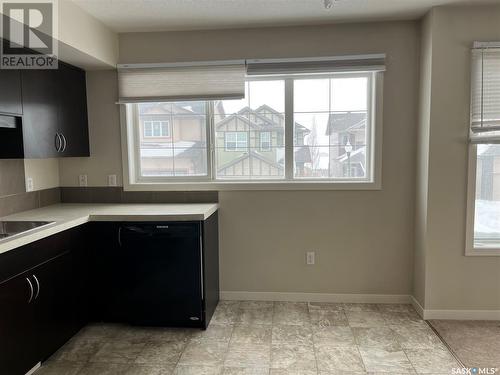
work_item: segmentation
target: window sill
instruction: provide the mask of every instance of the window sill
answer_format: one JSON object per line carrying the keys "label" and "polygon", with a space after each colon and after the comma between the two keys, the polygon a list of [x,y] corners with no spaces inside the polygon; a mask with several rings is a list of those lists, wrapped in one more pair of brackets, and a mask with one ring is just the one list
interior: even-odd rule
{"label": "window sill", "polygon": [[465,256],[491,256],[500,256],[500,248],[467,248],[465,254]]}
{"label": "window sill", "polygon": [[161,182],[147,183],[143,182],[130,184],[125,184],[124,191],[230,191],[259,190],[263,191],[276,190],[304,190],[321,191],[319,190],[359,191],[382,190],[381,184],[377,182],[335,182],[305,181],[297,181],[291,182],[287,181],[281,182],[233,182],[215,181],[217,182]]}

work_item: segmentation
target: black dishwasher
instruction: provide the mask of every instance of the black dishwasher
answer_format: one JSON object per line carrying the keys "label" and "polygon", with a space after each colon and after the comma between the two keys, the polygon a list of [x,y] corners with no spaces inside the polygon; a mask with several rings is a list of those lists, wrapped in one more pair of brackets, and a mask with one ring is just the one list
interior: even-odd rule
{"label": "black dishwasher", "polygon": [[115,286],[108,300],[109,304],[108,309],[112,315],[112,320],[126,322],[137,325],[158,326],[188,326],[199,327],[203,318],[202,227],[201,222],[159,223],[141,223],[119,223],[117,229],[117,252],[114,261],[120,271],[110,283]]}

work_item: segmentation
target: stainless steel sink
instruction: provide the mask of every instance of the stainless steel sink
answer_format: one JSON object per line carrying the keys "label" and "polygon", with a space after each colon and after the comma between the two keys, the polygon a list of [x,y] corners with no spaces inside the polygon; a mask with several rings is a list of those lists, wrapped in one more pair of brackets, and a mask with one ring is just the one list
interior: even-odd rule
{"label": "stainless steel sink", "polygon": [[49,224],[54,222],[44,221],[0,221],[0,240],[5,238],[29,231]]}

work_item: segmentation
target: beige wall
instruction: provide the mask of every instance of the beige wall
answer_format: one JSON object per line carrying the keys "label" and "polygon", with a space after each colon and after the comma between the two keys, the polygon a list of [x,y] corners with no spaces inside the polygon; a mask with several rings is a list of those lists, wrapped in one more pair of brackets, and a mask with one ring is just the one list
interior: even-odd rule
{"label": "beige wall", "polygon": [[[124,34],[120,41],[120,59],[121,63],[268,57],[296,57],[375,53],[387,53],[387,68],[384,85],[383,189],[379,191],[353,191],[221,192],[219,196],[221,228],[221,272],[222,290],[229,291],[308,292],[341,293],[411,294],[413,261],[416,109],[418,86],[418,22],[395,22],[366,24],[222,31],[140,34]],[[90,185],[101,185],[106,174],[121,166],[117,109],[113,104],[116,99],[115,76],[111,73],[91,73],[89,77],[89,108],[93,157],[89,159],[62,160],[60,164],[62,186],[76,186],[78,173],[87,172]],[[308,249],[317,251],[317,266],[305,267],[305,253]]]}
{"label": "beige wall", "polygon": [[87,73],[87,97],[89,120],[90,149],[91,157],[85,158],[63,158],[59,159],[60,178],[61,186],[78,186],[78,176],[85,173],[88,177],[88,186],[107,186],[107,175],[116,174],[118,186],[122,184],[121,144],[120,138],[119,107],[116,103],[117,99],[117,77],[115,71],[95,71]]}
{"label": "beige wall", "polygon": [[470,50],[473,40],[500,40],[500,5],[488,7],[465,7],[435,8],[432,15],[431,38],[431,75],[423,78],[425,86],[430,85],[430,102],[421,111],[420,129],[429,127],[428,146],[425,138],[419,147],[427,148],[428,155],[428,165],[427,176],[419,176],[419,186],[427,184],[426,223],[425,243],[420,244],[425,253],[425,309],[485,310],[500,309],[500,257],[464,257],[465,237],[467,162],[467,146],[470,91]]}
{"label": "beige wall", "polygon": [[419,117],[417,139],[417,167],[416,172],[415,227],[414,270],[413,273],[413,295],[421,306],[425,306],[426,286],[426,252],[427,230],[428,176],[429,154],[430,111],[432,68],[432,29],[433,13],[431,10],[421,22],[420,49],[420,65],[419,69],[420,77],[419,100]]}
{"label": "beige wall", "polygon": [[33,190],[39,190],[48,189],[60,186],[59,175],[59,160],[55,157],[50,159],[24,159],[25,179],[32,178],[33,180]]}
{"label": "beige wall", "polygon": [[[63,44],[60,44],[61,51],[61,59],[80,66],[80,65],[96,67],[112,67],[116,66],[118,54],[118,35],[109,29],[103,24],[80,8],[70,0],[59,0],[58,13],[59,16],[58,39]],[[70,46],[73,48],[66,48]]]}

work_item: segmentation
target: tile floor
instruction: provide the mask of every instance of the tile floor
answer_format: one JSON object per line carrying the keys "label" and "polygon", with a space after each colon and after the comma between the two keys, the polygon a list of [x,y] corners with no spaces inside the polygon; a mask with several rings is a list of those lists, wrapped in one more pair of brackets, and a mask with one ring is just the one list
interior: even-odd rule
{"label": "tile floor", "polygon": [[86,327],[42,366],[35,375],[115,375],[163,375],[167,374],[184,375],[318,375],[341,374],[392,373],[450,374],[452,369],[460,366],[425,322],[421,320],[410,305],[399,305],[304,303],[235,301],[221,301],[207,331],[187,329],[150,328],[132,327],[108,324],[93,324]]}
{"label": "tile floor", "polygon": [[496,368],[500,370],[500,321],[470,321],[448,320],[431,320],[430,322],[465,366],[473,368],[475,367],[484,368]]}

